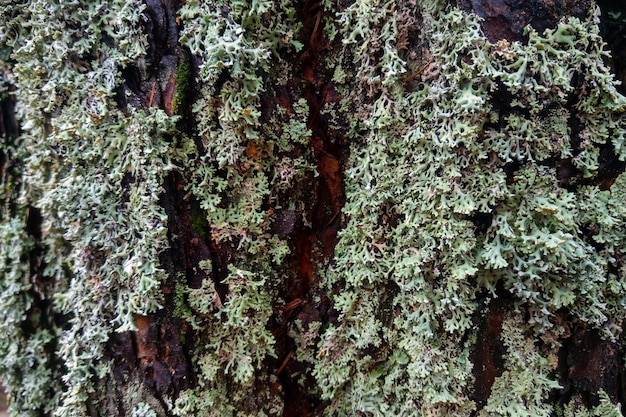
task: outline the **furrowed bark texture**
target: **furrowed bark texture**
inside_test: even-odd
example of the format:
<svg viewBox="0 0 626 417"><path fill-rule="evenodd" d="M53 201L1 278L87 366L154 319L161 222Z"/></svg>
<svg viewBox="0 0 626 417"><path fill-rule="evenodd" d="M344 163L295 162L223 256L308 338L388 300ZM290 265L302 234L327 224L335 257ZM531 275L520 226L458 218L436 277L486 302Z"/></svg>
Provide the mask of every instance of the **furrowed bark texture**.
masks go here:
<svg viewBox="0 0 626 417"><path fill-rule="evenodd" d="M10 398L9 412L16 416L431 416L620 416L625 397L623 320L626 303L624 247L626 243L626 99L623 95L626 9L611 2L462 0L455 1L163 0L49 2L26 0L0 3L0 331L0 373Z"/></svg>

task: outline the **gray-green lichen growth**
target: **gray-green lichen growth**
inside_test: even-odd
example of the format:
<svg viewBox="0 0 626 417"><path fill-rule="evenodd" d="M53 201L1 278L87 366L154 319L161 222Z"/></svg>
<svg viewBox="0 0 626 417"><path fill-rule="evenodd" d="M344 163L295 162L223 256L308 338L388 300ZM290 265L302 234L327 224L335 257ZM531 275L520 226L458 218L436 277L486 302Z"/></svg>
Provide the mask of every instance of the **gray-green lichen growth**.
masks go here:
<svg viewBox="0 0 626 417"><path fill-rule="evenodd" d="M204 281L202 289L189 289L190 309L195 312L194 324L211 337L200 342L193 353L199 381L197 389L185 391L176 401L174 411L179 416L214 415L280 415L282 411L281 393L270 393L270 387L278 386L276 377L269 374L263 362L275 357L274 337L268 329L275 289L282 284L281 262L290 249L286 241L271 233L272 213L263 207L268 203L279 208L289 201L281 201L283 194L313 170L307 161L307 150L302 150L311 136L306 126L308 108L295 108L292 116L277 110L271 122L284 125L281 132L260 129L260 94L272 89L258 73L265 71L280 77L286 70L273 68L280 60L280 52L298 50L302 45L294 39L299 29L292 1L243 1L187 2L179 11L184 28L180 40L200 61L199 75L200 95L193 109L198 125L200 141L207 152L203 156L194 141L185 138L179 152L186 166L188 186L204 212L214 241L235 249L238 255L231 262L224 283L228 285L228 295L222 306L212 283ZM226 177L218 175L218 170L226 170ZM203 266L210 273L210 262ZM220 77L227 79L220 85Z"/></svg>
<svg viewBox="0 0 626 417"><path fill-rule="evenodd" d="M122 1L104 3L90 2L54 3L42 1L29 1L21 3L3 2L0 8L0 48L8 52L0 66L14 84L21 134L4 151L11 165L13 178L3 178L2 238L3 250L1 263L3 331L8 337L2 351L3 380L10 390L12 415L40 415L45 412L61 417L87 415L87 401L94 388L93 381L110 371L110 365L102 360L103 347L111 332L134 329L133 315L153 312L159 308L160 284L165 275L158 263L158 255L166 246L166 217L158 202L163 177L172 167L169 161L170 146L162 137L175 123L161 111L129 108L123 113L114 101L122 67L142 61L146 45L140 24L143 7L142 3ZM63 328L45 328L43 320L36 322L27 317L34 297L54 306L44 314L69 317L69 325ZM26 209L31 205L41 212L40 256L36 265L28 261L33 238L26 234ZM35 328L25 341L20 328ZM49 282L49 288L39 288L36 282ZM32 276L29 267L39 271L40 276Z"/></svg>
<svg viewBox="0 0 626 417"><path fill-rule="evenodd" d="M556 28L540 34L528 28L528 43L488 42L476 17L434 2L402 3L358 0L319 24L337 47L326 59L342 101L322 109L337 130L348 122L349 159L345 179L345 221L332 265L318 274L339 316L330 324L293 322L290 332L297 346L296 359L309 363L318 386L309 388L326 401L325 415L534 416L622 415L604 393L597 408L588 411L577 397L557 411L547 398L559 384L555 364L564 330L556 324L557 311L567 309L578 322L602 329L605 337L620 341L624 311L625 176L619 176L608 191L590 183L600 169L600 150L609 146L623 162L626 99L616 92L614 79L603 63L605 53L595 13L584 19L563 19ZM112 367L101 359L111 332L134 330L133 317L158 310L165 273L157 258L167 245L165 212L158 204L164 176L175 168L198 203L215 242L237 250L227 269L228 294L221 300L212 281L206 279L200 288L177 288L186 304L178 312L202 338L191 354L198 384L165 402L173 416L281 415L283 394L266 361L276 356L274 335L268 329L290 244L272 232L273 211L266 209L295 201L284 197L314 171L309 152L308 106L304 99L288 109L277 107L269 128L261 127L261 95L283 86L291 73L284 59L302 48L294 1L187 1L178 12L182 29L180 42L199 61L198 99L193 108L199 137L165 140L177 120L156 109L118 108L115 98L124 66L142 67L146 49L141 2L77 2L58 4L35 0L0 5L0 98L15 97L22 133L2 143L0 239L1 374L10 391L12 415L86 416L89 397ZM481 411L472 400L474 323L480 299L496 297L500 286L513 298L514 307L504 318L501 338L506 350L503 369ZM66 328L39 319L34 300L46 300L53 315L70 317ZM560 182L556 162L564 159L580 172L580 178L565 186ZM129 416L161 415L151 404L129 400ZM41 238L27 230L29 212L41 211ZM37 247L42 277L31 277L30 256ZM199 265L208 274L213 273L210 260ZM326 0L322 5L331 16L335 7ZM506 105L496 99L513 97Z"/></svg>
<svg viewBox="0 0 626 417"><path fill-rule="evenodd" d="M327 288L343 288L333 299L341 319L323 332L313 369L324 398L330 399L329 415L470 415L477 407L470 399L473 382L471 356L473 319L485 292L496 296L498 284L513 297L516 309L506 321L501 336L507 351L504 373L496 378L487 405L478 412L482 416L549 416L555 411L547 401L549 392L557 387L556 360L562 328L556 324L556 311L566 307L579 321L604 329L605 337L619 339L624 311L621 252L624 235L624 175L619 177L608 192L581 183L561 187L554 161L569 159L585 178L597 175L599 147L610 145L623 162L624 97L617 93L612 76L603 62L604 52L596 13L583 20L569 18L542 34L527 28L528 44L486 41L477 18L452 8L438 13L392 8L390 3L356 2L339 15L346 47L340 58L343 71L335 70L349 84L347 103L363 103L354 119L350 165L347 170L345 214L349 222L341 233ZM420 55L400 50L398 42L420 20L428 51ZM512 98L509 107L493 102L504 93ZM574 117L582 123L574 139L571 125ZM482 231L477 218L490 219ZM412 78L408 68L422 73ZM589 226L593 233L580 233Z"/></svg>

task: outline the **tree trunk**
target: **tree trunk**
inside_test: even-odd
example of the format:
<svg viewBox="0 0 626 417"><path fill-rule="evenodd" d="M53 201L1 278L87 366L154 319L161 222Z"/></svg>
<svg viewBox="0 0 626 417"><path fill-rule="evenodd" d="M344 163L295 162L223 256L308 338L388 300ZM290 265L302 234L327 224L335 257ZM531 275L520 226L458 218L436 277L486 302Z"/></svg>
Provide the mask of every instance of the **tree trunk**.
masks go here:
<svg viewBox="0 0 626 417"><path fill-rule="evenodd" d="M0 242L0 373L9 395L9 411L16 416L435 416L621 416L620 404L625 400L622 325L626 309L626 258L625 99L620 81L626 79L626 7L588 0L330 1L214 0L77 1L64 4L29 0L0 3Z"/></svg>

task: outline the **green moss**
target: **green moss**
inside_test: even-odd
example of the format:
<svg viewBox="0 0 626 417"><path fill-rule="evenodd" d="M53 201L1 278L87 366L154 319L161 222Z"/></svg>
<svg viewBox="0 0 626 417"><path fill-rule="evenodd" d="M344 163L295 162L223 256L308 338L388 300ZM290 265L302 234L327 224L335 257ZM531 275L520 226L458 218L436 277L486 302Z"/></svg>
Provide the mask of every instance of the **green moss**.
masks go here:
<svg viewBox="0 0 626 417"><path fill-rule="evenodd" d="M179 114L178 106L179 103L187 103L190 96L193 81L193 77L190 60L186 53L184 53L179 57L179 61L177 66L175 75L176 89L172 103L172 112Z"/></svg>
<svg viewBox="0 0 626 417"><path fill-rule="evenodd" d="M192 311L187 302L187 299L189 291L188 287L184 284L180 283L175 284L174 299L174 308L175 306L174 314L179 318L188 322L193 326L195 324L193 311ZM181 335L182 338L185 335Z"/></svg>
<svg viewBox="0 0 626 417"><path fill-rule="evenodd" d="M209 233L209 224L207 221L204 211L197 207L192 207L190 218L190 227L193 232L205 242L208 242L210 238Z"/></svg>

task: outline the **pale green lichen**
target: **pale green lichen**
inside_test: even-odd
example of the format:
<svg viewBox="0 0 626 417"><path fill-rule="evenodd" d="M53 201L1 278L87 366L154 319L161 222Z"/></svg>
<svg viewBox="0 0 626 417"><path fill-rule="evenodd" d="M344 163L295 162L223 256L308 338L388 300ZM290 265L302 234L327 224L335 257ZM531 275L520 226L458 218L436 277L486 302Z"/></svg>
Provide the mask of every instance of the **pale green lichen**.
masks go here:
<svg viewBox="0 0 626 417"><path fill-rule="evenodd" d="M149 404L143 403L138 403L133 409L131 413L131 417L157 417L157 413L152 408Z"/></svg>
<svg viewBox="0 0 626 417"><path fill-rule="evenodd" d="M584 405L582 399L576 398L567 403L562 410L557 410L557 416L562 417L622 417L621 407L613 403L605 391L600 390L599 395L600 399L600 403L590 411Z"/></svg>
<svg viewBox="0 0 626 417"><path fill-rule="evenodd" d="M2 309L0 324L0 330L4 336L0 342L0 355L3 359L0 371L4 385L10 387L11 405L12 411L15 415L36 416L42 411L49 412L54 409L55 402L49 399L54 389L61 389L55 379L54 370L48 346L59 336L52 329L43 328L28 331L23 328L37 318L30 317L35 311L34 300L35 296L30 280L30 269L27 261L29 252L34 247L34 240L25 232L25 225L16 218L7 221L2 217L3 223L0 227L0 274L2 278L0 285L0 305Z"/></svg>
<svg viewBox="0 0 626 417"><path fill-rule="evenodd" d="M295 320L288 326L298 362L311 364L309 372L319 386L306 388L325 401L325 415L427 415L431 416L622 415L602 392L599 405L589 411L575 398L558 411L547 399L557 386L556 357L565 330L557 328L556 314L566 309L577 323L601 329L605 337L619 340L626 305L622 253L626 235L626 175L619 176L608 191L591 184L601 170L601 149L612 148L619 161L626 160L624 100L603 60L607 53L598 32L598 15L565 19L543 34L527 28L527 43L488 42L476 17L432 0L415 5L358 0L337 11L329 0L321 3L325 21L318 24L335 44L325 62L341 102L323 102L321 111L331 129L344 132L350 156L345 173L345 221L332 264L316 278L327 291L337 318L327 322ZM142 67L146 47L140 2L76 2L63 5L34 0L0 7L0 98L16 97L22 133L2 143L0 238L1 329L6 336L0 343L2 381L9 387L12 415L82 416L112 366L103 350L112 332L134 330L134 316L152 313L162 305L161 285L167 277L157 260L167 244L165 211L158 203L164 177L176 168L196 211L194 229L232 255L220 272L205 258L196 266L208 275L196 289L177 279L175 299L177 316L189 325L195 344L190 356L197 383L174 398L164 398L170 413L180 416L281 415L284 394L270 364L278 360L269 324L279 300L292 243L274 233L275 209L291 209L303 191L297 186L314 176L308 100L265 106L272 114L263 116L261 96L274 97L294 75L282 60L302 48L295 1L188 1L180 8L181 44L193 56L178 67L179 101L191 76L190 62L198 62L198 99L192 108L198 136L167 139L177 120L156 109L118 108L115 98L124 66ZM481 411L472 400L476 313L501 290L513 300L503 322L504 367ZM165 413L145 398L124 399L129 415L151 416ZM42 275L52 288L39 289L27 263L36 248L41 251ZM556 161L568 161L581 175L563 185ZM42 211L41 238L28 229L27 216L31 208ZM39 326L41 299L50 306L51 320ZM52 363L50 352L58 351L60 366Z"/></svg>
<svg viewBox="0 0 626 417"><path fill-rule="evenodd" d="M389 415L394 414L469 415L476 407L469 399L472 381L467 335L485 289L495 296L497 284L514 297L516 307L525 309L531 318L528 324L520 325L516 337L504 330L507 369L495 382L483 415L551 415L547 394L558 385L549 374L555 370L547 355L527 345L554 326L554 313L565 307L581 321L606 330L609 337L618 337L624 306L624 292L614 273L621 251L611 244L598 244L603 234L585 235L579 232L590 225L615 224L614 238L624 243L623 175L616 181L610 200L622 207L606 207L609 194L587 185L560 185L554 160L570 158L585 178L598 175L599 145L611 144L623 161L624 99L615 89L615 82L603 61L604 53L596 14L584 20L570 18L542 34L527 28L528 43L491 43L482 35L478 19L453 8L435 14L422 10L423 42L428 45L431 62L421 78L400 75L411 63L394 64L401 53L384 51L394 46L378 40L383 2L355 2L340 15L345 41L359 41L360 49L346 48L338 65L356 68L352 76L335 79L348 83L346 103L359 103L360 114L353 115L352 151L346 179L346 227L341 233L327 287L341 318L323 333L313 370L325 398L331 401L327 415ZM515 97L510 108L494 106L494 97L505 93ZM583 122L573 145L570 119L575 117ZM368 393L366 401L354 401L361 393ZM483 227L477 223L481 216L489 220ZM395 9L394 15L413 12ZM510 394L506 408L500 402ZM523 376L532 371L534 380ZM341 286L339 294L330 290Z"/></svg>
<svg viewBox="0 0 626 417"><path fill-rule="evenodd" d="M66 316L69 322L65 328L37 329L28 340L28 345L12 342L13 352L3 352L3 362L12 356L21 361L35 354L40 358L21 365L29 382L4 379L10 390L12 414L46 412L61 416L87 415L86 404L94 388L94 379L103 377L111 368L103 359L103 349L111 331L134 330L133 315L154 312L160 305L160 285L165 276L158 263L159 253L167 246L165 213L158 203L163 178L172 168L169 159L170 146L162 136L174 127L174 121L161 111L128 108L124 114L113 100L121 81L120 70L130 64L138 64L144 56L146 44L141 25L142 3L121 1L104 4L95 2L59 4L30 0L19 6L12 4L2 6L3 46L11 50L10 58L1 65L9 67L16 87L17 110L21 123L19 153L24 165L14 183L22 184L14 202L19 206L32 205L42 212L40 248L43 254L40 280L49 281L51 286L42 296L47 304L54 302L53 314ZM45 343L48 354L58 350L63 376L50 374L61 370L50 366L48 370L39 369L48 359L41 352ZM21 291L28 290L29 275L19 279L15 272L3 271L2 284L13 287L22 281ZM13 252L5 262L28 267L25 255ZM3 228L20 229L17 221L24 213L23 209L17 211L13 220L3 219ZM19 308L14 304L10 311L28 311L29 303ZM29 250L22 245L14 245L13 250ZM62 382L65 388L53 388Z"/></svg>
<svg viewBox="0 0 626 417"><path fill-rule="evenodd" d="M292 2L253 1L199 3L189 1L178 11L183 27L181 41L199 61L199 98L193 107L203 151L190 139L183 139L177 154L185 169L187 187L205 214L211 240L231 248L239 255L230 260L227 274L222 283L229 288L224 300L219 298L213 285L203 281L202 289L187 289L189 307L197 315L190 321L203 330L193 353L199 380L197 387L182 394L175 404L174 412L181 416L195 415L278 415L282 409L281 397L268 391L271 377L264 370L266 360L276 357L273 334L268 330L269 319L273 313L272 298L275 294L271 289L280 287L282 261L290 251L287 241L270 234L274 213L266 208L268 201L275 207L280 207L283 194L312 172L305 150L311 134L307 127L308 105L303 99L287 110L277 106L269 125L282 125L282 130L264 129L259 126L261 115L260 93L270 94L272 87L264 84L263 71L277 78L287 76L274 67L281 59L281 54L299 50L302 46L297 40L299 25Z"/></svg>
<svg viewBox="0 0 626 417"><path fill-rule="evenodd" d="M503 373L497 377L491 390L498 395L491 395L487 403L478 415L482 417L493 416L523 417L528 416L547 417L552 415L553 407L546 401L552 389L562 388L551 376L555 370L557 359L555 355L548 357L539 350L528 336L523 334L524 322L521 316L518 312L515 316L505 317L501 339L508 352Z"/></svg>

